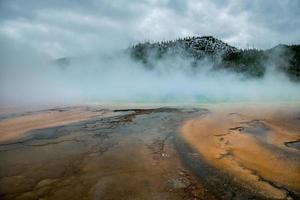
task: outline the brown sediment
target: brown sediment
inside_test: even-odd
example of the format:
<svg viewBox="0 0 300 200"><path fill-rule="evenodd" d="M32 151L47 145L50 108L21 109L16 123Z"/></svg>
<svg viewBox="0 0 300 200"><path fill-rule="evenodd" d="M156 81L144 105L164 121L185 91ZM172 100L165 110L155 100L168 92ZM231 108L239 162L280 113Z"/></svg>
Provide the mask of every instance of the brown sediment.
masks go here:
<svg viewBox="0 0 300 200"><path fill-rule="evenodd" d="M0 144L0 199L106 199L170 199L174 200L187 199L208 199L212 200L216 199L183 165L173 145L173 140L179 126L188 118L204 113L200 110L189 111L178 109L159 108L157 109L142 109L116 110L113 116L105 117L99 117L63 126L34 130L28 133L32 136L14 143Z"/></svg>
<svg viewBox="0 0 300 200"><path fill-rule="evenodd" d="M289 109L267 108L259 107L255 109L225 108L214 109L209 115L204 118L194 119L186 122L182 129L182 137L200 154L202 158L213 166L239 179L241 183L250 189L255 190L267 198L282 199L298 196L300 192L300 152L296 149L290 148L285 145L289 142L299 140L300 134L300 124L294 122L298 113L294 112L295 108Z"/></svg>
<svg viewBox="0 0 300 200"><path fill-rule="evenodd" d="M299 140L300 125L297 118L297 110L293 107L294 111L287 109L260 108L256 109L233 108L211 109L211 113L205 109L158 108L129 109L122 107L105 109L95 108L77 107L62 109L51 109L20 116L6 118L0 122L15 120L22 117L29 122L34 124L32 120L47 119L46 114L55 112L54 116L61 116L62 121L68 123L63 126L55 126L56 121L44 121L52 125L38 129L34 128L26 132L27 137L11 142L1 142L0 147L0 199L155 199L297 199L299 188L299 150L290 146ZM198 151L192 155L187 149L177 148L178 142L177 131L184 121L197 116L203 117L188 121L184 124L181 136ZM189 165L195 166L199 164L198 160L202 160L204 164L195 170L205 176L197 178L187 168L186 162L182 160L190 156L194 159L187 159ZM227 181L232 177L238 180L234 182ZM185 145L181 138L178 145ZM81 120L75 122L70 122L73 118ZM225 182L219 181L218 178L225 179ZM237 182L242 187L236 187ZM214 193L214 187L219 190ZM233 188L233 193L228 191Z"/></svg>
<svg viewBox="0 0 300 200"><path fill-rule="evenodd" d="M86 120L101 115L108 116L114 114L106 111L99 112L95 112L91 110L86 110L86 107L77 107L73 108L72 107L64 109L51 109L30 114L27 115L23 115L6 119L0 121L0 142L5 142L11 140L17 139L21 137L26 133L36 129L40 129L58 126L64 125L77 122Z"/></svg>

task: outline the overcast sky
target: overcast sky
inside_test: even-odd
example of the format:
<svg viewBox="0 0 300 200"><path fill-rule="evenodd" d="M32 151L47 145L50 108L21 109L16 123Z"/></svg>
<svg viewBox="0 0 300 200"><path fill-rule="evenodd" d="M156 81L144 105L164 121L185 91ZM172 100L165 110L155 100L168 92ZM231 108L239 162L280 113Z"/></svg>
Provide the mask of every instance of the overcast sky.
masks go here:
<svg viewBox="0 0 300 200"><path fill-rule="evenodd" d="M300 43L300 0L294 0L175 0L42 0L0 0L0 43L6 42L8 46L13 44L17 47L21 45L41 51L54 58L58 57L82 54L117 48L124 48L131 44L141 41L149 40L154 41L172 39L179 37L195 35L197 36L212 35L234 46L245 48L248 44L260 48L269 48L279 43ZM0 51L4 51L5 45L0 45Z"/></svg>

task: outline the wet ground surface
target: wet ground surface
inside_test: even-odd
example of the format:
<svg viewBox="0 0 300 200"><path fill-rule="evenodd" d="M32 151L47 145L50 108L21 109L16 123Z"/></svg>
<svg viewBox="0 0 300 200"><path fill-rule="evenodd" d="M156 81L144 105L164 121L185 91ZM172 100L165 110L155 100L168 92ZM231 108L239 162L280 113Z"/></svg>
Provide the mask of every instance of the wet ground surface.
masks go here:
<svg viewBox="0 0 300 200"><path fill-rule="evenodd" d="M179 127L184 120L207 113L206 109L188 109L159 108L155 109L139 109L105 110L115 114L111 117L98 117L77 123L35 130L18 139L0 144L0 199L6 199L140 199L216 199L183 165L174 147L173 142ZM99 113L104 111L100 108Z"/></svg>
<svg viewBox="0 0 300 200"><path fill-rule="evenodd" d="M298 149L300 133L300 125L297 121L297 114L293 113L294 108L280 112L283 115L277 115L272 112L262 112L254 114L252 112L230 113L226 111L215 110L215 111L197 119L190 120L184 125L182 137L178 137L179 142L176 145L180 154L185 153L181 156L185 162L199 179L205 182L205 185L221 199L300 199L300 153Z"/></svg>
<svg viewBox="0 0 300 200"><path fill-rule="evenodd" d="M212 200L217 199L276 199L265 196L259 191L251 187L237 176L216 166L182 137L181 130L182 126L186 121L196 118L200 120L210 116L211 110L196 108L172 108L168 107L154 108L114 108L106 108L84 107L83 112L93 112L92 118L57 126L32 130L13 140L0 142L0 199L112 199L194 199ZM226 146L226 142L233 135L251 136L264 144L264 148L289 161L291 166L297 166L299 158L298 147L299 141L286 141L283 145L287 149L270 144L270 132L273 128L263 120L240 120L243 116L238 113L230 113L226 116L238 118L239 123L229 127L226 133L213 132L212 137L216 138L217 145ZM263 176L255 171L251 171L251 176L285 194L283 199L299 199L298 193ZM78 107L64 107L31 112L12 114L2 116L1 120L12 120L17 117L28 116L49 112L67 112ZM234 151L223 150L214 160L220 160L233 159ZM243 166L243 170L249 171L251 164ZM288 149L293 149L292 153Z"/></svg>
<svg viewBox="0 0 300 200"><path fill-rule="evenodd" d="M296 141L286 142L286 144L285 142L286 146L294 148L300 150L300 141L298 140Z"/></svg>

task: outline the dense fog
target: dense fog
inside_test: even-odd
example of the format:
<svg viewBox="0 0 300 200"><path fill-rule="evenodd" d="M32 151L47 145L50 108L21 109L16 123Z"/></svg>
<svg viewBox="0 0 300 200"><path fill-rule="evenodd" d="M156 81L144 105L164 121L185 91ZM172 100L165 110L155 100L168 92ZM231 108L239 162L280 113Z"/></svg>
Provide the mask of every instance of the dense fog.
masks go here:
<svg viewBox="0 0 300 200"><path fill-rule="evenodd" d="M291 101L300 100L299 84L291 81L282 73L277 71L271 66L267 67L267 72L263 78L245 78L242 74L221 70L212 70L211 63L203 61L196 68L190 68L192 60L175 57L170 57L157 61L153 60L154 69L148 69L141 63L134 60L120 49L104 53L94 52L89 55L80 55L72 57L70 63L60 65L50 57L25 45L14 44L8 41L1 41L2 45L6 46L6 50L0 52L1 59L0 82L1 104L34 104L63 103L97 102L104 101L165 102L213 102L236 101Z"/></svg>
<svg viewBox="0 0 300 200"><path fill-rule="evenodd" d="M289 44L299 44L299 0L282 1L278 0L254 1L247 2L232 0L225 1L193 0L184 1L174 0L158 1L154 0L128 1L114 0L62 1L58 0L46 1L30 0L26 1L10 0L0 0L0 104L10 105L15 104L71 103L109 101L167 101L183 102L242 101L292 101L300 99L299 84L290 82L283 74L276 71L271 65L267 67L267 72L263 79L245 79L242 75L231 73L227 71L212 71L210 62L201 62L195 71L190 69L191 60L174 57L170 57L159 61L154 60L154 70L149 70L123 53L124 49L139 42L152 41L172 40L181 37L211 35L233 46L240 48L256 47L260 49L268 49L280 43ZM56 65L55 60L63 57L71 58L71 62L65 66Z"/></svg>

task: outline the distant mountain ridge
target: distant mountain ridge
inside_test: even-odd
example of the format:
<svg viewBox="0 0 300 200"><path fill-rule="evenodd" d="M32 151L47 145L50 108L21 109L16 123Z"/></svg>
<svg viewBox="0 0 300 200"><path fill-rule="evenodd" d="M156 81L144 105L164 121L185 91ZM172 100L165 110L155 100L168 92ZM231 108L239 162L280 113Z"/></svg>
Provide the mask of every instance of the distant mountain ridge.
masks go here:
<svg viewBox="0 0 300 200"><path fill-rule="evenodd" d="M197 64L204 59L210 60L215 70L224 69L244 74L247 77L263 77L268 66L273 66L276 70L281 71L287 74L291 80L300 81L300 45L284 45L282 44L268 50L248 49L239 49L211 36L203 36L201 37L188 37L171 41L156 42L152 43L148 42L143 43L139 43L129 48L128 51L132 58L137 61L142 61L142 63L151 68L156 66L152 63L158 60L168 57L177 56L189 58L194 60L194 64L193 67L202 67Z"/></svg>
<svg viewBox="0 0 300 200"><path fill-rule="evenodd" d="M171 41L153 42L154 43L146 42L136 44L122 52L118 56L126 55L131 57L135 62L141 62L143 66L149 69L154 69L156 66L156 62L167 58L171 60L177 57L191 61L191 68L196 69L201 68L203 61L208 62L212 65L214 70L226 70L243 75L247 78L259 78L264 76L268 68L271 67L278 71L286 74L291 80L300 82L300 45L287 45L281 44L267 50L251 49L239 49L211 36L204 36L202 37L187 37ZM63 57L55 60L56 65L63 69L71 65L73 61L75 62L83 58L79 58ZM113 59L117 58L113 56L111 57L105 57L105 59Z"/></svg>
<svg viewBox="0 0 300 200"><path fill-rule="evenodd" d="M227 44L211 36L206 36L202 37L189 37L172 41L165 41L153 43L147 42L134 45L131 49L132 56L136 58L143 58L143 56L154 56L154 58L160 58L166 55L175 55L175 54L179 55L195 57L195 58L200 59L205 56L212 55L216 55L227 54L239 51L238 49Z"/></svg>

